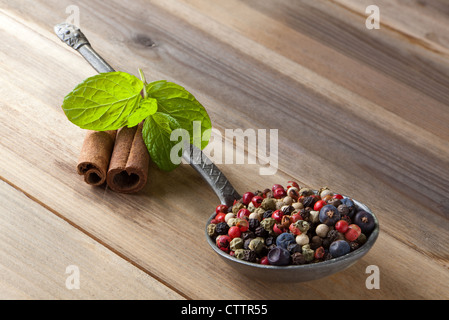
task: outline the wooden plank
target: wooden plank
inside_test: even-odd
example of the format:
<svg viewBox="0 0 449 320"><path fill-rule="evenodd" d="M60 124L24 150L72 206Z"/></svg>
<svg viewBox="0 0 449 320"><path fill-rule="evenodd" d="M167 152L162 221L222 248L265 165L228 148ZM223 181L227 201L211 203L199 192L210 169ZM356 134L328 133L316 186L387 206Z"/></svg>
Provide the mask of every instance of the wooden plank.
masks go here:
<svg viewBox="0 0 449 320"><path fill-rule="evenodd" d="M88 236L5 182L0 180L0 199L2 199L0 209L0 299L151 299L182 299L184 298L106 248Z"/></svg>
<svg viewBox="0 0 449 320"><path fill-rule="evenodd" d="M355 298L431 298L447 296L447 286L431 287L428 283L438 283L447 278L447 234L441 228L447 224L447 163L447 132L430 128L444 128L436 116L445 106L441 85L432 91L422 85L431 78L432 69L426 70L425 79L405 83L401 80L416 74L400 65L400 76L392 76L385 67L375 71L373 62L360 59L372 39L352 36L362 49L355 57L324 37L323 30L306 28L297 20L282 20L280 12L234 2L233 19L229 20L224 2L170 1L134 1L125 7L118 2L80 4L83 29L96 48L116 69L131 72L140 67L151 70L151 79L168 79L184 85L206 105L216 128L279 128L280 169L276 175L266 177L258 175L258 166L225 165L220 167L240 191L295 179L305 185L316 187L328 184L334 189L353 196L369 205L381 218L382 233L374 249L362 261L341 274L311 283L280 285L269 282L251 282L220 262L204 241L204 223L218 201L192 169L185 165L171 173L162 173L152 165L150 183L141 194L129 196L114 194L108 190L87 188L73 171L84 133L66 120L59 107L62 99L78 82L94 72L76 53L68 49L53 35L52 26L65 18L65 9L71 2L63 1L53 4L41 3L19 8L15 2L4 1L0 31L6 51L0 51L2 111L0 121L3 130L0 140L0 176L31 195L105 246L189 298L248 299ZM359 66L374 78L379 90L388 78L387 84L432 106L425 125L406 117L406 104L395 110L372 92L356 88ZM383 281L381 290L366 290L366 265L380 266ZM287 51L290 39L305 39L312 50L303 61ZM319 9L310 11L322 22L328 17L332 23L323 25L326 30L337 25L349 13L341 9L336 16ZM335 75L318 64L338 53L337 59L345 64ZM307 64L318 51L323 55L311 65ZM283 35L274 48L265 39L272 40ZM267 37L262 37L251 30L267 30ZM307 47L302 47L293 51L300 57ZM387 53L396 56L402 51L396 51L392 49ZM429 209L421 202L437 204ZM388 95L399 100L392 89ZM423 276L421 270L432 270Z"/></svg>

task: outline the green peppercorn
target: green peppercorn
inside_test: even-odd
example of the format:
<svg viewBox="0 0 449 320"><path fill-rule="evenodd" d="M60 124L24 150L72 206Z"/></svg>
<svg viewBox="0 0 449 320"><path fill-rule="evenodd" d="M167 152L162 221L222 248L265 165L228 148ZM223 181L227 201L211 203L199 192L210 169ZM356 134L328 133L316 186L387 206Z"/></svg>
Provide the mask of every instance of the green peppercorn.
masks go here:
<svg viewBox="0 0 449 320"><path fill-rule="evenodd" d="M274 224L276 223L276 221L275 219L270 217L265 219L260 222L261 226L263 226L264 229L269 232L272 232Z"/></svg>
<svg viewBox="0 0 449 320"><path fill-rule="evenodd" d="M234 257L236 257L238 259L243 260L245 256L245 250L243 249L238 249L234 251Z"/></svg>
<svg viewBox="0 0 449 320"><path fill-rule="evenodd" d="M264 198L260 206L260 208L261 208L266 211L267 210L275 210L276 206L276 199L272 198Z"/></svg>
<svg viewBox="0 0 449 320"><path fill-rule="evenodd" d="M243 247L243 240L241 238L237 237L233 239L232 239L230 243L230 248L232 251L236 251L236 250L244 248Z"/></svg>
<svg viewBox="0 0 449 320"><path fill-rule="evenodd" d="M264 241L264 239L260 237L255 237L257 238L252 239L248 246L250 250L252 250L258 254L263 250L265 246Z"/></svg>
<svg viewBox="0 0 449 320"><path fill-rule="evenodd" d="M295 227L297 227L302 233L306 233L310 228L310 224L307 221L303 220L299 220L294 223Z"/></svg>
<svg viewBox="0 0 449 320"><path fill-rule="evenodd" d="M314 250L311 249L309 245L306 245L302 246L302 253L306 261L309 262L313 260L314 258Z"/></svg>
<svg viewBox="0 0 449 320"><path fill-rule="evenodd" d="M216 224L211 224L213 223L209 224L207 228L207 232L210 237L213 237L217 235L216 230Z"/></svg>

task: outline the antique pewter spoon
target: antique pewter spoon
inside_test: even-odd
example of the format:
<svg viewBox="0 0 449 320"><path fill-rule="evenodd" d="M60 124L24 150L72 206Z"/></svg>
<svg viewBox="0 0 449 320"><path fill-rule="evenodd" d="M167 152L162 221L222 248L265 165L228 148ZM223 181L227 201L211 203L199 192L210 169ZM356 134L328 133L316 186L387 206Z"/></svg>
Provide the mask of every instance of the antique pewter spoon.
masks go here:
<svg viewBox="0 0 449 320"><path fill-rule="evenodd" d="M183 152L183 159L193 167L213 189L221 202L229 207L233 205L234 200L242 198L225 176L199 148L191 144L189 148L185 148ZM67 23L62 23L55 26L54 30L58 37L69 46L78 51L93 68L99 73L114 72L115 70L93 49L88 40L78 27Z"/></svg>
<svg viewBox="0 0 449 320"><path fill-rule="evenodd" d="M251 278L257 278L263 281L296 282L301 282L319 279L341 271L349 267L365 255L372 247L378 237L379 231L379 221L372 211L365 205L353 199L354 203L361 209L366 211L372 214L375 220L376 227L369 236L365 244L358 249L340 257L317 263L298 265L281 266L257 264L238 259L219 249L212 238L208 236L207 227L205 231L207 240L212 249L227 263L241 272ZM183 155L183 159L189 163L204 179L212 188L222 203L230 207L236 199L241 199L240 195L233 187L224 175L201 150L193 145L189 148L185 148ZM113 68L93 50L87 39L81 31L76 27L66 23L55 25L55 31L60 39L76 50L99 72L114 72ZM206 226L210 223L215 216L215 210L207 222Z"/></svg>

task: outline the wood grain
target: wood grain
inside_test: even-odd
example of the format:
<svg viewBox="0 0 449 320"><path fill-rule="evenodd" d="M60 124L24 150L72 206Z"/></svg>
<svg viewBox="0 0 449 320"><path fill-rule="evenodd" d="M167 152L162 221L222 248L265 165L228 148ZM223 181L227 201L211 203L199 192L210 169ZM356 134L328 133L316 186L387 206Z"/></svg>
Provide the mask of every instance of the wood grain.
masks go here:
<svg viewBox="0 0 449 320"><path fill-rule="evenodd" d="M88 187L76 174L76 162L85 132L68 122L60 108L63 97L78 83L95 72L79 55L57 39L51 28L66 19L65 9L72 2L14 1L1 0L0 35L2 39L0 54L0 178L8 183L2 189L2 199L12 198L2 216L2 226L11 226L15 203L24 203L36 209L53 227L54 235L30 237L20 226L14 226L14 236L4 236L6 243L23 242L16 254L8 245L0 245L3 261L15 260L19 265L26 265L30 248L40 241L49 244L30 258L35 265L48 270L48 275L33 278L25 267L13 276L9 272L1 278L0 297L71 298L67 289L60 288L55 267L47 266L43 256L56 260L58 250L70 249L88 269L92 261L115 261L106 275L92 274L92 287L73 298L121 297L106 285L113 275L123 276L123 297L132 297L134 289L146 288L138 297L209 299L419 299L446 298L449 294L449 252L448 247L449 189L449 95L449 58L447 54L447 12L444 1L414 2L405 8L402 1L381 1L381 30L365 29L364 1L269 1L141 0L79 3L81 28L96 50L116 69L136 74L141 67L150 80L166 79L183 85L205 105L216 129L279 129L279 169L274 176L259 176L259 165L219 165L239 192L267 187L293 179L302 185L318 188L325 185L367 204L380 217L381 233L375 247L357 265L329 278L307 283L286 285L247 279L221 263L204 240L205 221L219 201L191 167L184 165L170 173L162 173L152 163L148 185L137 195L121 195L106 189ZM368 265L378 265L381 272L381 290L368 290L365 286ZM51 247L51 239L59 239L63 244ZM95 249L82 251L88 242ZM24 219L28 215L21 209L17 209ZM23 294L28 286L33 294ZM254 155L254 147L245 151ZM63 258L60 267L69 262Z"/></svg>
<svg viewBox="0 0 449 320"><path fill-rule="evenodd" d="M0 180L0 195L2 199L1 222L0 281L1 285L0 298L5 299L153 299L183 299L180 295L169 289L128 262L105 248L99 243L81 232L65 221L5 182ZM75 288L71 278L75 276L73 267L79 272L79 282Z"/></svg>

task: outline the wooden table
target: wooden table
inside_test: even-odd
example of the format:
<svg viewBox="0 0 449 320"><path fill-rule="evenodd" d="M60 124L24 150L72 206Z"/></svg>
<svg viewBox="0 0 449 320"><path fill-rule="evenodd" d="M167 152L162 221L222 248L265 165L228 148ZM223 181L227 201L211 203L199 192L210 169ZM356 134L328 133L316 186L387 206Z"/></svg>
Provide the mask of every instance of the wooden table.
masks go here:
<svg viewBox="0 0 449 320"><path fill-rule="evenodd" d="M366 28L368 0L297 1L293 0L184 0L88 1L0 1L0 298L9 299L441 299L449 298L449 156L449 4L443 0L398 1L378 0L380 29ZM60 108L63 99L79 82L96 73L77 52L66 46L54 35L53 26L72 17L79 8L80 26L93 46L115 69L135 74L142 67L149 81L164 79L181 84L196 96L208 110L214 129L224 134L226 129L278 129L278 169L275 175L259 175L260 164L218 164L240 193L294 180L313 189L326 186L367 204L378 215L382 231L373 249L354 266L327 278L306 283L279 284L274 281L252 281L223 264L205 241L204 224L219 200L191 167L185 164L170 173L161 172L151 163L149 183L139 194L126 195L87 186L75 170L85 132L69 122ZM367 289L368 265L380 268L380 289ZM252 146L246 151L255 156Z"/></svg>

